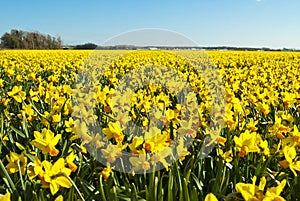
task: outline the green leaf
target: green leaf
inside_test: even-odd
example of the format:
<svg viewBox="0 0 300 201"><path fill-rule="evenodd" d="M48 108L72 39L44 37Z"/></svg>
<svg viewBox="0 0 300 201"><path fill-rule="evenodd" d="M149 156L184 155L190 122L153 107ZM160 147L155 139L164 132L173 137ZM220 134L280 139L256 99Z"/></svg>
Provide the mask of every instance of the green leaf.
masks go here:
<svg viewBox="0 0 300 201"><path fill-rule="evenodd" d="M26 138L26 135L19 130L12 126L9 127L17 134L23 138Z"/></svg>

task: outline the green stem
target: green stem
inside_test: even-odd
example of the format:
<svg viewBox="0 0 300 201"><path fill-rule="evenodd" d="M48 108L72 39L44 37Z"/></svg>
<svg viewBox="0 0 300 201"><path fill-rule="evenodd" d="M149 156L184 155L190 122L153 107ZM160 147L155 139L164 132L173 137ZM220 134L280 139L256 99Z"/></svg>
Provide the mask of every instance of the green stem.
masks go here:
<svg viewBox="0 0 300 201"><path fill-rule="evenodd" d="M31 101L29 101L32 106L32 107L35 111L36 113L42 117L43 117L43 113L42 115L35 106L33 102ZM48 119L47 118L47 120L48 120Z"/></svg>
<svg viewBox="0 0 300 201"><path fill-rule="evenodd" d="M106 198L103 186L103 183L102 179L103 181L102 177L103 178L101 174L100 176L100 180L99 178L100 182L100 191L101 197L103 201L106 201Z"/></svg>
<svg viewBox="0 0 300 201"><path fill-rule="evenodd" d="M63 173L63 174L72 184L79 196L82 201L86 201L85 200L81 194L75 183L73 181L67 174Z"/></svg>
<svg viewBox="0 0 300 201"><path fill-rule="evenodd" d="M23 129L25 133L27 140L29 137L27 126L28 124L25 113L23 111L22 113L23 118L22 125Z"/></svg>
<svg viewBox="0 0 300 201"><path fill-rule="evenodd" d="M14 192L15 191L17 193L16 187L15 186L6 170L1 160L0 161L0 167L2 170L10 185L10 186Z"/></svg>
<svg viewBox="0 0 300 201"><path fill-rule="evenodd" d="M19 173L22 187L23 191L25 191L25 187L22 175L20 164L20 160L17 160L18 168Z"/></svg>

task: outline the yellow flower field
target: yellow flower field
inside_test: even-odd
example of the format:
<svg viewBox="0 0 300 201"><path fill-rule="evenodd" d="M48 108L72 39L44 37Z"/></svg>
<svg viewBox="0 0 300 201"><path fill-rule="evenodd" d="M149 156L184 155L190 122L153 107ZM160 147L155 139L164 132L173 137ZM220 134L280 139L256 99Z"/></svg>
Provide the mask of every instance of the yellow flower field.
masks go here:
<svg viewBox="0 0 300 201"><path fill-rule="evenodd" d="M207 200L277 200L300 200L300 130L300 52L199 51L161 51L157 50L119 51L99 50L95 51L55 50L0 50L0 57L0 200Z"/></svg>

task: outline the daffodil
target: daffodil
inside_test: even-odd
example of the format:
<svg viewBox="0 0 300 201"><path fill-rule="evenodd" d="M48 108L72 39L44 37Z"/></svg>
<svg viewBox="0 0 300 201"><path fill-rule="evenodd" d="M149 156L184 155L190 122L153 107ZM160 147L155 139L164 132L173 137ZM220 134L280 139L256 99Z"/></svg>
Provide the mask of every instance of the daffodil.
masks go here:
<svg viewBox="0 0 300 201"><path fill-rule="evenodd" d="M239 150L239 155L240 157L244 157L250 152L259 152L260 150L258 146L258 144L261 140L261 139L260 135L254 132L255 133L250 133L247 129L244 133L240 134L240 137L234 136L235 147L238 152Z"/></svg>
<svg viewBox="0 0 300 201"><path fill-rule="evenodd" d="M294 146L285 146L283 147L283 151L285 158L285 160L279 162L279 163L281 166L282 167L286 169L286 168L290 168L290 170L295 174L293 175L297 176L296 170L299 171L300 171L300 161L295 160L297 154L296 150Z"/></svg>
<svg viewBox="0 0 300 201"><path fill-rule="evenodd" d="M146 153L145 152L141 154L139 154L139 155L135 157L135 156L129 158L130 163L132 164L133 168L132 170L135 171L146 170L146 171L150 169L151 166L148 158Z"/></svg>
<svg viewBox="0 0 300 201"><path fill-rule="evenodd" d="M259 144L260 145L258 145L261 150L260 152L264 154L265 156L269 156L270 155L270 151L269 147L268 142L267 140L261 140Z"/></svg>
<svg viewBox="0 0 300 201"><path fill-rule="evenodd" d="M252 117L247 124L246 127L252 131L253 132L257 131L259 129L256 127L258 123L258 121L254 121L254 120Z"/></svg>
<svg viewBox="0 0 300 201"><path fill-rule="evenodd" d="M34 163L29 163L28 166L27 173L29 177L30 181L31 180L35 177L38 176L41 180L44 176L44 172L42 162L38 159L40 158L36 157L34 159Z"/></svg>
<svg viewBox="0 0 300 201"><path fill-rule="evenodd" d="M50 121L51 114L49 112L45 111L43 115L42 114L41 123L45 126L49 126L50 125L49 121Z"/></svg>
<svg viewBox="0 0 300 201"><path fill-rule="evenodd" d="M148 152L155 152L163 149L163 148L168 146L168 133L164 132L161 132L161 130L154 126L155 127L151 127L149 131L145 132L145 136L144 137L145 141L143 145L144 149Z"/></svg>
<svg viewBox="0 0 300 201"><path fill-rule="evenodd" d="M260 201L273 201L277 200L284 201L286 200L282 197L280 195L284 188L286 184L286 180L281 181L277 186L278 187L272 187L268 188L265 190L266 183L267 181L265 177L262 177L258 186L255 185L257 177L255 175L252 180L253 182L252 184L248 184L240 183L236 184L236 188L237 192L241 193L245 201L250 201L255 200Z"/></svg>
<svg viewBox="0 0 300 201"><path fill-rule="evenodd" d="M11 199L11 195L8 191L5 195L0 195L0 201L10 201Z"/></svg>
<svg viewBox="0 0 300 201"><path fill-rule="evenodd" d="M295 102L296 104L296 98L295 94L287 92L284 92L282 93L283 97L282 99L284 106L288 107L292 107Z"/></svg>
<svg viewBox="0 0 300 201"><path fill-rule="evenodd" d="M78 119L77 119L74 121L75 135L73 135L70 139L70 140L74 140L79 138L79 137L83 140L83 144L87 144L90 143L93 138L89 135L88 131L88 127L85 122L82 122Z"/></svg>
<svg viewBox="0 0 300 201"><path fill-rule="evenodd" d="M18 116L21 120L23 118L22 113L24 112L26 114L27 118L27 120L31 122L32 121L32 117L36 116L35 115L35 113L33 109L31 104L27 104L29 105L23 105L22 108L24 110L20 110L21 114L18 114Z"/></svg>
<svg viewBox="0 0 300 201"><path fill-rule="evenodd" d="M3 79L0 79L0 88L3 88L4 87L4 83L3 85L4 81Z"/></svg>
<svg viewBox="0 0 300 201"><path fill-rule="evenodd" d="M180 161L183 161L184 160L186 156L191 154L185 146L183 138L179 138L179 140L177 141L179 141L176 147L177 156L178 156Z"/></svg>
<svg viewBox="0 0 300 201"><path fill-rule="evenodd" d="M204 201L218 201L217 197L213 194L212 193L208 193L210 194L207 194Z"/></svg>
<svg viewBox="0 0 300 201"><path fill-rule="evenodd" d="M69 170L70 168L72 172L75 172L77 170L77 166L74 162L75 158L76 160L76 154L75 156L73 149L70 154L66 157L66 160L65 160L69 168Z"/></svg>
<svg viewBox="0 0 300 201"><path fill-rule="evenodd" d="M65 122L66 129L65 127L65 130L66 132L75 133L75 131L74 124L75 126L73 118L71 116L68 121L67 119Z"/></svg>
<svg viewBox="0 0 300 201"><path fill-rule="evenodd" d="M291 134L291 135L293 138L294 142L298 145L300 145L300 133L297 126L295 125L294 124L293 131Z"/></svg>
<svg viewBox="0 0 300 201"><path fill-rule="evenodd" d="M179 137L183 137L184 136L189 135L195 138L196 136L196 130L193 126L194 121L192 120L194 119L190 119L187 121L182 121L180 122L180 126L177 130L177 135L178 133Z"/></svg>
<svg viewBox="0 0 300 201"><path fill-rule="evenodd" d="M109 167L105 167L101 172L101 174L105 181L107 181L110 176L112 172L112 169Z"/></svg>
<svg viewBox="0 0 300 201"><path fill-rule="evenodd" d="M52 131L45 128L41 130L43 131L42 132L34 131L34 135L35 139L31 142L33 145L41 150L43 154L49 153L52 156L57 156L59 152L59 150L55 148L61 137L61 134L54 135L54 134Z"/></svg>
<svg viewBox="0 0 300 201"><path fill-rule="evenodd" d="M68 177L71 173L71 169L65 167L65 160L62 158L60 158L53 164L46 160L42 162L43 166L45 170L44 176L44 180L49 187L52 195L56 194L60 188L61 187L69 188L73 185L72 184Z"/></svg>
<svg viewBox="0 0 300 201"><path fill-rule="evenodd" d="M4 134L0 133L0 138L4 143L5 145L6 141L9 141L9 139L7 135L2 135Z"/></svg>
<svg viewBox="0 0 300 201"><path fill-rule="evenodd" d="M275 116L275 122L273 126L269 129L269 131L271 134L271 136L275 135L276 136L280 139L281 139L281 140L285 138L285 134L290 131L290 128L289 127L282 124L282 120L281 117Z"/></svg>
<svg viewBox="0 0 300 201"><path fill-rule="evenodd" d="M238 183L236 185L236 191L242 194L242 195L245 200L246 201L259 200L263 200L264 196L262 193L266 184L266 180L265 177L262 177L260 181L259 186L256 186L255 184L257 179L255 175L252 180L253 182L252 184Z"/></svg>
<svg viewBox="0 0 300 201"><path fill-rule="evenodd" d="M108 161L110 163L114 163L118 157L122 156L122 152L121 148L120 148L116 145L109 144L106 148L101 150L102 154L102 157Z"/></svg>
<svg viewBox="0 0 300 201"><path fill-rule="evenodd" d="M23 90L22 92L22 86L14 86L12 90L12 91L6 93L11 97L14 98L17 102L21 103L22 101L26 99L26 94Z"/></svg>
<svg viewBox="0 0 300 201"><path fill-rule="evenodd" d="M231 149L229 151L223 152L223 150L221 149L217 149L217 154L223 158L227 163L230 163L233 159L233 153Z"/></svg>
<svg viewBox="0 0 300 201"><path fill-rule="evenodd" d="M61 120L61 114L59 113L60 114L56 114L52 116L52 121L55 123L59 123Z"/></svg>
<svg viewBox="0 0 300 201"><path fill-rule="evenodd" d="M39 95L38 91L33 91L31 88L29 92L30 98L30 99L34 101L34 102L38 102L39 100Z"/></svg>
<svg viewBox="0 0 300 201"><path fill-rule="evenodd" d="M284 201L286 200L282 197L280 195L285 187L286 183L286 180L284 180L280 182L277 187L274 187L268 188L266 194L265 192L265 197L263 201Z"/></svg>
<svg viewBox="0 0 300 201"><path fill-rule="evenodd" d="M269 105L266 103L262 103L258 102L256 105L256 109L261 112L265 115L269 114L271 110Z"/></svg>
<svg viewBox="0 0 300 201"><path fill-rule="evenodd" d="M219 136L217 140L217 141L220 145L225 146L225 144L227 140L226 138Z"/></svg>
<svg viewBox="0 0 300 201"><path fill-rule="evenodd" d="M148 139L147 133L145 137L144 148L147 152L155 152L161 150L169 145L167 141L168 137L167 135L163 133L164 134L158 134L152 137L149 137Z"/></svg>
<svg viewBox="0 0 300 201"><path fill-rule="evenodd" d="M122 132L121 126L119 122L109 122L108 127L109 128L106 128L102 129L103 132L106 136L109 141L111 138L115 138L117 142L122 142L124 138L124 134Z"/></svg>
<svg viewBox="0 0 300 201"><path fill-rule="evenodd" d="M131 144L129 145L128 146L133 154L137 154L141 152L140 147L144 142L144 138L142 137L135 136L133 139Z"/></svg>
<svg viewBox="0 0 300 201"><path fill-rule="evenodd" d="M63 201L63 197L64 196L60 195L57 197L56 198L54 201Z"/></svg>
<svg viewBox="0 0 300 201"><path fill-rule="evenodd" d="M10 76L14 76L15 72L14 69L13 69L9 68L11 69L7 69L7 74Z"/></svg>
<svg viewBox="0 0 300 201"><path fill-rule="evenodd" d="M20 155L14 152L10 152L10 155L6 157L9 163L7 164L6 169L9 174L15 173L19 171L19 167L22 173L24 176L26 168L27 164L27 158L24 154L24 152L20 154Z"/></svg>
<svg viewBox="0 0 300 201"><path fill-rule="evenodd" d="M151 164L154 165L158 163L161 163L164 167L164 169L165 167L167 171L169 169L167 168L171 165L170 162L167 162L166 158L171 156L172 149L169 147L167 147L163 149L156 152L152 154L151 155Z"/></svg>

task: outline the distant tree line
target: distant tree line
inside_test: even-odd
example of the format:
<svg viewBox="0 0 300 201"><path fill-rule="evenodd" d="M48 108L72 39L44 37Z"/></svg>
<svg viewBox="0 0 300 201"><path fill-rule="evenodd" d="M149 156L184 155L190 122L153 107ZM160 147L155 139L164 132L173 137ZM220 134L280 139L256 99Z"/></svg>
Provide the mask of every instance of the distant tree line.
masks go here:
<svg viewBox="0 0 300 201"><path fill-rule="evenodd" d="M1 46L2 48L15 49L60 49L62 46L62 41L60 37L54 37L50 35L45 35L38 32L30 32L19 30L12 29L10 33L5 33L1 38Z"/></svg>
<svg viewBox="0 0 300 201"><path fill-rule="evenodd" d="M97 45L92 43L85 43L87 44L77 45L72 49L82 50L86 50L95 49L97 48Z"/></svg>
<svg viewBox="0 0 300 201"><path fill-rule="evenodd" d="M128 49L132 50L137 49L135 46L129 45L123 45L107 46L99 46L93 43L84 43L86 44L82 44L74 46L73 49L86 50L91 50L95 49L100 50L130 50Z"/></svg>

